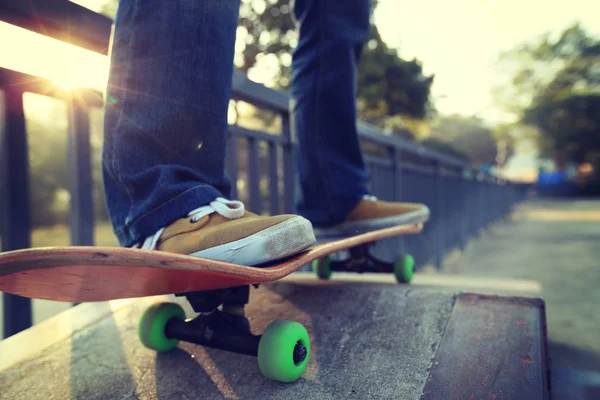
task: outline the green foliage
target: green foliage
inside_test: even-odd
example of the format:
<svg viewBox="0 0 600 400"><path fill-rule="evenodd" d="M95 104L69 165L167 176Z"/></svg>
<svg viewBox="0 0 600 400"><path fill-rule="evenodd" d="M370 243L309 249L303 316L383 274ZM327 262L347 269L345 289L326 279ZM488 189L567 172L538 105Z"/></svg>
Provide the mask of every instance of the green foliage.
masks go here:
<svg viewBox="0 0 600 400"><path fill-rule="evenodd" d="M496 138L492 129L484 124L482 120L476 118L453 115L454 116L440 117L432 129L429 138L423 141L423 144L435 147L440 150L453 151L459 155L467 158L472 162L476 164L490 164L492 165L501 164L506 161L508 154L503 154L502 160L498 158L499 154ZM507 144L506 152L512 153L512 144Z"/></svg>
<svg viewBox="0 0 600 400"><path fill-rule="evenodd" d="M501 64L512 77L510 86L497 92L499 102L504 104L508 110L519 113L522 122L536 127L540 132L539 143L543 155L553 158L561 164L566 161L581 162L590 160L600 149L600 39L591 36L577 23L565 29L556 39L547 33L535 41L524 44L503 55Z"/></svg>
<svg viewBox="0 0 600 400"><path fill-rule="evenodd" d="M421 141L421 145L422 144L427 147L445 154L453 156L466 161L469 161L469 158L467 154L459 148L453 144L440 139L436 138L429 137Z"/></svg>
<svg viewBox="0 0 600 400"><path fill-rule="evenodd" d="M69 203L67 159L67 131L59 126L46 124L30 118L27 122L27 129L29 146L30 182L30 206L33 227L44 225L51 225L68 222Z"/></svg>
<svg viewBox="0 0 600 400"><path fill-rule="evenodd" d="M38 95L28 93L25 97L25 106L29 164L30 169L29 184L30 191L29 195L30 202L28 206L31 211L31 228L64 224L68 224L69 219L70 203L68 160L68 150L69 136L67 124L67 106L65 102ZM96 221L107 220L101 172L102 142L102 110L98 109L90 109L92 172L93 184L92 188Z"/></svg>
<svg viewBox="0 0 600 400"><path fill-rule="evenodd" d="M424 76L420 61L415 60L407 61L400 58L396 50L388 47L382 39L376 26L372 26L369 39L363 54L359 70L358 89L358 102L360 116L364 119L381 126L387 117L401 115L422 119L431 115L435 109L429 99L433 76Z"/></svg>
<svg viewBox="0 0 600 400"><path fill-rule="evenodd" d="M514 153L517 146L521 141L530 143L535 141L538 137L538 130L520 122L514 122L512 123L506 123L497 125L494 127L493 134L496 144L498 153L496 157L497 165L504 165Z"/></svg>
<svg viewBox="0 0 600 400"><path fill-rule="evenodd" d="M69 202L67 158L68 134L66 123L67 113L66 105L61 102L37 95L26 93L24 97L24 104L26 115L29 167L29 204L25 205L31 211L31 227L47 225L64 224L68 222ZM30 111L39 110L39 106L50 112L47 116L51 115L57 118L39 118Z"/></svg>
<svg viewBox="0 0 600 400"><path fill-rule="evenodd" d="M273 84L277 87L285 88L289 86L291 62L291 50L296 45L297 39L296 29L293 17L292 6L289 0L242 0L240 8L240 15L238 25L238 36L236 46L235 66L246 74L260 61L266 58L276 70L273 79Z"/></svg>
<svg viewBox="0 0 600 400"><path fill-rule="evenodd" d="M358 101L360 117L381 127L385 127L385 120L392 116L403 115L415 118L425 118L433 112L432 104L429 100L430 89L434 77L424 76L420 62L416 60L407 61L400 58L396 50L388 48L380 36L376 26L372 25L368 42L363 52L359 70L358 87ZM270 56L269 65L274 63L277 71L274 75L273 83L276 87L288 88L290 81L291 53L297 41L297 33L289 0L243 0L240 13L239 33L235 67L248 74L260 60Z"/></svg>
<svg viewBox="0 0 600 400"><path fill-rule="evenodd" d="M363 52L359 70L358 87L359 117L383 128L388 127L387 119L396 116L405 116L415 119L423 119L433 114L434 108L429 99L433 76L424 76L421 64L418 60L403 60L394 49L390 49L382 39L376 27L372 25L368 43ZM234 64L237 69L251 76L253 68L260 66L270 71L271 81L263 83L286 90L290 83L291 53L297 42L297 34L291 0L241 0ZM103 11L113 18L116 10L116 0L105 6ZM377 1L372 1L372 8L377 7Z"/></svg>
<svg viewBox="0 0 600 400"><path fill-rule="evenodd" d="M540 143L543 154L559 161L572 161L580 163L589 160L588 153L594 153L600 150L600 95L572 95L563 99L557 98L546 99L526 110L523 117L524 122L537 126L543 134Z"/></svg>
<svg viewBox="0 0 600 400"><path fill-rule="evenodd" d="M114 19L116 15L118 4L118 0L110 0L103 4L100 9L100 13L112 19Z"/></svg>

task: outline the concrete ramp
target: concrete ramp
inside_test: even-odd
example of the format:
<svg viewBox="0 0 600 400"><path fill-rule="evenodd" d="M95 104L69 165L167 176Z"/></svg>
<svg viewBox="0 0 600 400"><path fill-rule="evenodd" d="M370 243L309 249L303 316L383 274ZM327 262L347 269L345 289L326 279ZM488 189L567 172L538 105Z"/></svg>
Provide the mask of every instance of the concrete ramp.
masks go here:
<svg viewBox="0 0 600 400"><path fill-rule="evenodd" d="M159 355L143 347L137 339L137 322L145 307L161 298L80 305L0 343L0 399L242 399L543 399L548 397L544 304L540 299L454 293L432 289L371 282L322 282L303 280L299 282L289 281L266 285L251 291L251 301L248 310L253 330L261 332L272 319L290 319L303 323L310 332L313 348L310 364L304 376L294 384L284 384L265 380L260 374L255 358L183 343L173 352Z"/></svg>

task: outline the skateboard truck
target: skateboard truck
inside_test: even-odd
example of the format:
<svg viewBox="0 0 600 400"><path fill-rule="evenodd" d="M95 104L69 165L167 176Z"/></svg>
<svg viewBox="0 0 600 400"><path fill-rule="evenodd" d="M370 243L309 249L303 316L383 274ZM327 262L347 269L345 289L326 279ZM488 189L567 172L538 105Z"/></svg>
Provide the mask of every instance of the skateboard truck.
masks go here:
<svg viewBox="0 0 600 400"><path fill-rule="evenodd" d="M223 289L219 289L195 292L175 294L176 297L186 297L195 312L202 313L206 313L214 311L221 305L226 306L240 307L242 308L249 302L250 287L247 285Z"/></svg>
<svg viewBox="0 0 600 400"><path fill-rule="evenodd" d="M325 280L329 279L334 271L344 272L366 273L393 273L398 283L409 283L413 278L415 262L413 257L407 254L397 257L394 262L389 262L383 261L372 255L369 251L373 244L373 242L361 244L348 250L350 256L343 260L338 260L329 255L325 257L317 259L312 262L312 269L319 278Z"/></svg>
<svg viewBox="0 0 600 400"><path fill-rule="evenodd" d="M165 335L168 337L205 346L247 355L257 356L260 337L251 333L248 321L243 314L239 315L219 310L219 306L232 307L242 311L249 298L249 285L231 288L206 291L176 294L177 297L186 297L195 312L200 314L193 319L185 320L174 318L165 325Z"/></svg>
<svg viewBox="0 0 600 400"><path fill-rule="evenodd" d="M230 288L177 294L176 297L185 297L193 308L199 315L192 319L186 319L184 310L179 304L166 302L155 304L145 311L141 318L138 331L141 342L148 348L161 352L169 351L175 348L181 340L208 347L257 357L260 370L268 378L283 382L292 382L298 379L306 368L310 354L310 343L308 334L303 325L293 321L273 321L265 330L262 335L255 335L251 332L249 322L242 312L249 299L249 285ZM223 311L223 309L239 310L240 314Z"/></svg>

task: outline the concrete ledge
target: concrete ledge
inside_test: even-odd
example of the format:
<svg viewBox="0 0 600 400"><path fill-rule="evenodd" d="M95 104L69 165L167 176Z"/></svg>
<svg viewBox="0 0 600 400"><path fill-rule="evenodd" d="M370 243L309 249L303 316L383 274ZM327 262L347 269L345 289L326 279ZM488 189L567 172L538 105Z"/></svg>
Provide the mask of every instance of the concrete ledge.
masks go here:
<svg viewBox="0 0 600 400"><path fill-rule="evenodd" d="M458 295L421 399L503 399L549 399L549 378L546 331L545 307L542 300L519 297L505 297L469 293Z"/></svg>
<svg viewBox="0 0 600 400"><path fill-rule="evenodd" d="M439 272L416 273L410 287L432 289L438 291L449 291L453 292L472 291L479 293L514 296L537 297L541 295L542 287L538 281L525 279L510 279L492 278L485 276L474 276ZM368 282L390 284L397 284L395 278L390 274L381 274L367 273L361 274L341 272L335 272L330 280L331 284L343 284L347 282ZM316 281L315 274L311 272L298 272L283 279L283 280L310 282Z"/></svg>
<svg viewBox="0 0 600 400"><path fill-rule="evenodd" d="M259 333L274 319L289 319L304 323L311 336L313 353L305 375L294 384L283 384L266 380L261 376L255 358L183 343L172 353L158 354L143 347L137 337L137 321L147 306L166 297L129 300L109 303L80 305L0 343L0 398L19 399L79 398L83 399L174 398L229 399L392 399L415 399L421 396L441 352L450 321L456 319L455 300L462 298L453 292L383 283L363 282L325 282L306 279L265 285L252 290L248 313L254 332ZM513 352L510 341L502 341L507 353ZM448 398L431 395L427 398ZM532 369L542 367L532 363ZM186 304L189 315L194 315Z"/></svg>

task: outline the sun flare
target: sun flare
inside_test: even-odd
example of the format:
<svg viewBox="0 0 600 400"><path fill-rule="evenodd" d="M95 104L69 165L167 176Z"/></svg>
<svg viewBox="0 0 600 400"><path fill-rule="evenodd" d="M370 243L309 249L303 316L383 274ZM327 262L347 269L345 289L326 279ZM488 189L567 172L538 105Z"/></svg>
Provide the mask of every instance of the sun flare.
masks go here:
<svg viewBox="0 0 600 400"><path fill-rule="evenodd" d="M71 90L77 88L89 88L104 91L107 81L109 60L106 56L71 45L33 32L0 22L0 37L11 39L0 41L1 67L18 71L38 77L50 80L58 86L65 90Z"/></svg>

